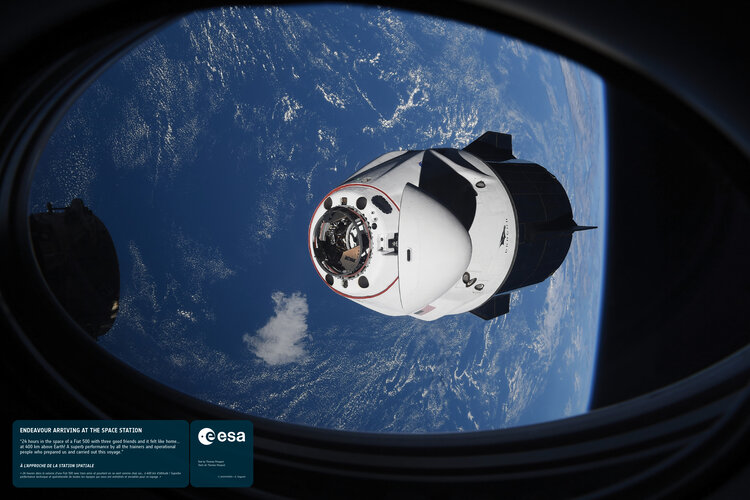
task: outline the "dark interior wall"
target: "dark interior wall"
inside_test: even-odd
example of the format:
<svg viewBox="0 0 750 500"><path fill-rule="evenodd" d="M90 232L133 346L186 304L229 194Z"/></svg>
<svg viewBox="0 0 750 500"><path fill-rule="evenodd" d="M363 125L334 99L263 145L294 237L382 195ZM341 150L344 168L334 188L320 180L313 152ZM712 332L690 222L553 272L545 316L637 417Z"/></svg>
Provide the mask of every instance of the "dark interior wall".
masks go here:
<svg viewBox="0 0 750 500"><path fill-rule="evenodd" d="M750 231L750 209L746 196L725 172L726 162L737 161L718 150L711 150L703 137L642 103L613 84L607 90L610 170L610 206L606 296L592 405L596 408L641 395L686 377L726 357L750 341L747 317L744 312L750 301Z"/></svg>

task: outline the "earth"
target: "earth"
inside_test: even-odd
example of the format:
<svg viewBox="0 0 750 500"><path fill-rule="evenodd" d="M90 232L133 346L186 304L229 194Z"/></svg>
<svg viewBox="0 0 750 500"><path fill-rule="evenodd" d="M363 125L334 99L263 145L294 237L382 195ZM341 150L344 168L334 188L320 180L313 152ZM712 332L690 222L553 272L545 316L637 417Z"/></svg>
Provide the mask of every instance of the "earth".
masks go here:
<svg viewBox="0 0 750 500"><path fill-rule="evenodd" d="M282 8L231 8L197 12L169 25L114 63L84 92L60 122L40 160L31 193L30 211L43 211L47 202L62 206L79 196L108 227L117 248L121 275L120 313L111 331L98 340L100 347L157 381L201 399L259 417L334 429L380 432L448 432L496 429L558 419L587 411L594 374L603 280L606 203L604 84L599 77L578 64L515 39L464 24L397 10L338 5ZM569 194L576 222L599 229L575 234L566 260L548 281L513 292L510 313L488 322L467 313L426 322L409 317L386 317L331 293L312 267L305 240L312 211L325 194L375 157L392 150L463 147L487 130L512 134L515 156L543 165L558 178Z"/></svg>

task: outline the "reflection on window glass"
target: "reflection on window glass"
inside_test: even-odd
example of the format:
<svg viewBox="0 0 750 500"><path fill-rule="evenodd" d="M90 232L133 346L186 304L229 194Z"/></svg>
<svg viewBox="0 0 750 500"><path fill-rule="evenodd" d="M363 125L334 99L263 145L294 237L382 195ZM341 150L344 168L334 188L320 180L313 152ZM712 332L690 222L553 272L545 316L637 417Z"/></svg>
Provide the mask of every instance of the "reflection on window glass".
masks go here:
<svg viewBox="0 0 750 500"><path fill-rule="evenodd" d="M599 325L605 230L604 86L600 78L577 64L513 39L455 22L393 10L336 5L283 8L233 8L195 13L169 26L113 64L71 108L51 138L38 167L31 194L31 212L44 212L48 202L63 207L80 198L106 226L116 247L120 270L119 314L110 331L98 338L99 345L150 377L186 393L232 409L287 422L338 429L384 432L441 432L495 429L557 419L588 410ZM465 147L488 130L512 135L514 156L544 166L566 190L576 222L599 228L575 234L566 258L550 278L510 293L509 313L487 320L470 313L446 315L430 322L408 316L386 316L333 293L312 262L307 240L312 214L329 193L371 160L391 151ZM442 183L434 182L433 197L448 196ZM391 204L373 196L368 209ZM376 287L373 278L351 285ZM474 211L487 210L478 200Z"/></svg>

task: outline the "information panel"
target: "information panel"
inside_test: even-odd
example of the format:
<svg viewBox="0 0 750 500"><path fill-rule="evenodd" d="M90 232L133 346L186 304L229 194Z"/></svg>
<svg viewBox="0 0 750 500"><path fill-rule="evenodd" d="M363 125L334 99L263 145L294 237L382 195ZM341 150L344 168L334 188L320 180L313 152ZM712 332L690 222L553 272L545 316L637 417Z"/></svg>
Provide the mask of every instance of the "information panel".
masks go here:
<svg viewBox="0 0 750 500"><path fill-rule="evenodd" d="M186 487L189 482L189 456L188 425L187 421L141 420L30 420L13 422L13 484L17 487L72 487L76 488L85 487Z"/></svg>
<svg viewBox="0 0 750 500"><path fill-rule="evenodd" d="M252 456L252 422L241 420L204 420L191 422L190 484L195 487L246 487L251 486L253 479Z"/></svg>

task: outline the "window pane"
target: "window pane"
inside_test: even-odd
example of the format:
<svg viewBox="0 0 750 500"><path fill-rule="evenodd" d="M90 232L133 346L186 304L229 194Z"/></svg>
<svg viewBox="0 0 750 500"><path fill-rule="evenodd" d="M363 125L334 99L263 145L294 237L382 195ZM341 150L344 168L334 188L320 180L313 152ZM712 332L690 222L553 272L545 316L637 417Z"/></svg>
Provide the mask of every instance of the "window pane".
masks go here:
<svg viewBox="0 0 750 500"><path fill-rule="evenodd" d="M147 375L188 394L253 415L313 426L377 432L444 432L495 429L555 419L584 412L588 408L598 333L604 250L606 191L604 85L599 77L571 61L508 37L459 23L395 10L337 5L281 8L231 8L195 13L171 25L113 64L78 100L58 126L39 164L31 195L31 213L44 213L48 202L62 208L78 197L106 225L116 249L120 268L119 312L112 329L97 338L99 345ZM372 160L390 151L462 148L488 130L512 134L514 156L544 166L565 187L576 222L600 228L574 234L567 257L550 279L511 293L509 314L487 321L472 314L449 315L432 322L382 315L331 292L314 270L305 240L313 212L329 192Z"/></svg>

